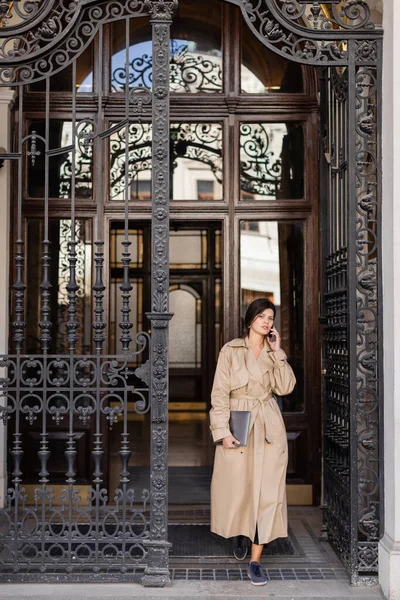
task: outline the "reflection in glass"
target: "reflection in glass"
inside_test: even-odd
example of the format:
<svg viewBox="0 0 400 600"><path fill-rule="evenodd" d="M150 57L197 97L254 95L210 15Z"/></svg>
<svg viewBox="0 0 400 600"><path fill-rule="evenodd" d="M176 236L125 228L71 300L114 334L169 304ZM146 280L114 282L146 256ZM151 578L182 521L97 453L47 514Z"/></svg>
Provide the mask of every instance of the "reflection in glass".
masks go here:
<svg viewBox="0 0 400 600"><path fill-rule="evenodd" d="M89 120L76 123L76 138L74 142L72 134L72 122L51 120L49 124L49 134L48 145L50 150L62 149L75 143L75 198L90 198L92 193L93 123ZM29 133L31 137L27 140L28 168L28 196L41 198L45 197L45 146L41 138L45 139L45 121L31 121L29 125ZM49 156L49 198L70 198L72 190L72 152L68 151Z"/></svg>
<svg viewBox="0 0 400 600"><path fill-rule="evenodd" d="M171 27L170 58L170 91L179 93L220 92L222 88L221 14L221 6L217 0L202 0L202 12L199 11L194 3L187 0L181 0L178 10ZM130 19L129 46L129 63L128 82L129 88L140 86L151 88L152 82L152 53L151 26L149 20L145 18ZM115 92L124 91L127 83L125 42L126 38L125 21L119 21L112 24L111 90Z"/></svg>
<svg viewBox="0 0 400 600"><path fill-rule="evenodd" d="M143 268L143 253L144 249L143 244L143 230L129 229L128 238L130 245L128 251L130 254L130 268ZM125 252L125 247L121 244L125 239L125 234L124 229L117 229L112 228L110 234L110 266L113 268L123 268L122 253Z"/></svg>
<svg viewBox="0 0 400 600"><path fill-rule="evenodd" d="M202 123L183 123L171 125L171 159L173 171L171 197L175 200L191 200L202 199L199 193L199 186L208 185L208 194L204 199L213 200L222 199L222 126L219 122L214 124Z"/></svg>
<svg viewBox="0 0 400 600"><path fill-rule="evenodd" d="M53 324L51 334L51 353L64 354L69 353L69 346L67 338L67 330L69 299L67 287L70 279L70 268L68 256L71 239L71 219L49 219L49 234L51 259L50 280L51 285L50 292L51 320ZM76 293L76 319L79 324L77 331L78 340L75 349L76 354L89 353L91 348L91 333L92 237L91 220L78 218L75 222L76 262L75 268L77 288ZM44 227L43 219L30 219L27 223L27 253L26 257L28 274L26 295L27 303L27 353L40 353L39 330L38 324L41 320L41 295L40 284L43 279L42 256L43 251Z"/></svg>
<svg viewBox="0 0 400 600"><path fill-rule="evenodd" d="M218 360L219 353L222 347L222 283L222 279L216 278L214 283L215 305L215 321L214 325L215 333L215 362L219 361Z"/></svg>
<svg viewBox="0 0 400 600"><path fill-rule="evenodd" d="M151 88L152 72L152 58L151 25L149 19L145 18L135 18L130 20L129 27L129 59L128 82L129 87L133 88L141 85L147 88ZM112 23L112 48L111 71L111 91L117 92L125 90L126 84L126 29L125 20Z"/></svg>
<svg viewBox="0 0 400 600"><path fill-rule="evenodd" d="M298 198L302 198L304 194L304 137L302 124L296 123L240 123L240 172L241 200L266 200Z"/></svg>
<svg viewBox="0 0 400 600"><path fill-rule="evenodd" d="M172 367L179 368L190 368L201 367L201 300L200 296L196 290L189 285L170 285L169 301L170 305L170 311L175 314L175 318L171 320L169 328L169 362Z"/></svg>
<svg viewBox="0 0 400 600"><path fill-rule="evenodd" d="M222 267L222 231L220 230L216 230L215 233L215 268L217 269L221 269Z"/></svg>
<svg viewBox="0 0 400 600"><path fill-rule="evenodd" d="M292 394L282 398L284 412L296 412L304 410L304 247L303 224L292 222L261 221L257 222L243 221L241 225L240 250L241 262L241 316L243 320L247 305L256 298L266 297L276 304L277 311L275 325L282 337L282 347L288 355L288 359L295 372L297 384Z"/></svg>
<svg viewBox="0 0 400 600"><path fill-rule="evenodd" d="M152 132L151 125L146 123L140 124L133 123L129 125L129 155L128 174L130 194L130 199L135 200L145 200L150 198L147 193L151 188L151 170ZM125 139L127 130L123 127L111 135L110 140L110 192L111 200L125 200L125 180L126 158L125 152L126 144ZM146 191L146 195L142 196L143 187Z"/></svg>
<svg viewBox="0 0 400 600"><path fill-rule="evenodd" d="M170 268L175 269L185 269L207 268L207 230L187 230L182 229L175 231L171 230L169 240L169 250Z"/></svg>
<svg viewBox="0 0 400 600"><path fill-rule="evenodd" d="M89 93L93 92L93 42L76 58L76 91L79 93ZM72 75L73 77L72 63L50 78L50 92L68 92L72 93ZM46 85L44 80L30 84L30 91L46 91Z"/></svg>
<svg viewBox="0 0 400 600"><path fill-rule="evenodd" d="M171 174L171 199L176 200L215 200L222 199L222 125L218 123L172 123L170 128ZM149 200L151 195L151 167L152 135L151 124L145 123L140 124L132 123L129 127L129 154L128 177L131 200ZM121 201L125 200L125 127L112 134L110 141L110 200Z"/></svg>
<svg viewBox="0 0 400 600"><path fill-rule="evenodd" d="M222 8L220 0L202 0L200 11L197 3L190 0L181 0L171 27L171 92L222 92L222 50L221 39Z"/></svg>
<svg viewBox="0 0 400 600"><path fill-rule="evenodd" d="M241 75L241 89L242 93L262 94L275 93L299 93L303 92L303 81L301 65L288 59L287 60L265 47L249 29L242 17L242 52Z"/></svg>

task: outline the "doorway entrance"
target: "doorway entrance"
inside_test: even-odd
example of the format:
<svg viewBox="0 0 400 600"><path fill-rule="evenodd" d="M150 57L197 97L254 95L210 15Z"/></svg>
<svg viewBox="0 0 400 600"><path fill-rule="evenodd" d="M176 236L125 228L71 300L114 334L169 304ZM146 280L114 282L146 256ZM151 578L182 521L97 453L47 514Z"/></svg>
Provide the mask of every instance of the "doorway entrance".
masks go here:
<svg viewBox="0 0 400 600"><path fill-rule="evenodd" d="M376 572L379 531L379 313L380 75L381 35L370 26L368 6L362 0L296 3L202 0L203 13L192 0L150 0L146 2L87 2L79 7L47 1L21 12L19 3L8 3L1 19L0 73L2 85L17 88L11 149L0 156L10 163L13 249L9 352L4 353L1 410L9 446L9 492L1 513L4 525L2 565L18 574L76 573L117 572L152 586L168 583L168 452L175 423L198 419L205 433L205 419L215 357L222 343L240 335L244 305L257 294L273 297L280 308L280 327L300 384L292 397L280 399L291 447L289 476L294 502L323 503L327 535L354 579ZM131 423L147 423L148 485L132 490L130 464L140 456L129 436ZM324 448L322 498L319 424L322 411ZM121 467L109 467L110 448ZM170 260L185 239L186 249ZM116 492L107 486L114 476Z"/></svg>
<svg viewBox="0 0 400 600"><path fill-rule="evenodd" d="M223 343L224 322L230 318L223 305L224 257L224 239L227 221L171 221L170 236L170 275L169 298L171 310L176 316L169 329L169 504L176 505L208 505L214 451L209 432L208 412L210 408L210 395L218 353ZM316 311L307 313L305 305L305 285L313 275L314 256L304 249L316 244L309 219L269 221L235 219L239 230L238 245L234 261L240 263L240 288L234 292L241 297L241 319L247 306L255 297L269 297L277 306L277 326L297 378L296 390L289 396L278 398L288 431L289 461L287 480L289 505L312 505L318 503L321 485L319 467L320 445L319 428L320 396L312 397L311 370L305 368L308 353L314 363L320 349L307 353L304 333L306 320L310 330L317 332L319 315ZM150 294L151 276L151 226L149 221L130 221L129 237L138 259L130 264L130 279L133 289L131 296L131 315L133 334L150 327L143 309ZM120 238L124 236L123 223L110 220L110 350L118 354L121 350L116 330L121 307L118 303L118 291L123 279L123 269ZM148 485L150 464L149 419L135 414L133 401L129 408L129 433L133 446L130 464L131 480L139 487ZM108 485L112 489L118 485L118 471L114 464L120 460L118 452L120 429L117 423L109 433L111 453L109 471L113 478Z"/></svg>

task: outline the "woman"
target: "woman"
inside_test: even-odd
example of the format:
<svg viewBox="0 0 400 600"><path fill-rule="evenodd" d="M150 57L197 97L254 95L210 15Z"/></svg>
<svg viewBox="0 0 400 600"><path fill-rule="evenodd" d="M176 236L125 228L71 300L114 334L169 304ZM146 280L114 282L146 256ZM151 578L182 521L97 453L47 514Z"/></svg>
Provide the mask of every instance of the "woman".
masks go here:
<svg viewBox="0 0 400 600"><path fill-rule="evenodd" d="M280 411L273 394L284 395L291 393L295 385L295 377L284 352L280 347L280 336L274 325L276 310L272 302L261 297L250 304L245 315L246 336L227 343L220 352L211 396L210 427L214 442L222 440L222 444L216 447L214 468L211 486L211 531L227 538L235 536L246 536L252 540L251 559L247 572L253 585L264 585L268 581L259 564L264 544L277 538L287 536L286 474L288 456L286 431ZM250 430L247 446L242 448L229 429L230 410L251 411Z"/></svg>

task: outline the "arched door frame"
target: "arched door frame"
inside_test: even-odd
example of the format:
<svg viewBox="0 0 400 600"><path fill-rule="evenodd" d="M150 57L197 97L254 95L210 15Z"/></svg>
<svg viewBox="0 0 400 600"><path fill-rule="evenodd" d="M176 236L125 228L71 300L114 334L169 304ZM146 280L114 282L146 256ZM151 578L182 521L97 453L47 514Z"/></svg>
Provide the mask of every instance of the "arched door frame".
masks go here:
<svg viewBox="0 0 400 600"><path fill-rule="evenodd" d="M283 0L227 0L239 7L249 28L266 47L292 61L326 69L326 87L322 92L327 135L323 136L324 175L321 181L324 232L327 243L324 298L326 378L325 405L325 437L333 443L325 449L325 465L333 460L336 449L347 464L334 465L329 474L337 477L336 497L325 480L325 510L327 530L355 582L361 575L376 575L380 529L380 481L383 472L379 465L381 439L380 432L382 355L380 302L381 296L380 236L381 206L381 107L382 33L369 24L369 8L363 0L299 1ZM168 324L172 317L168 307L169 155L169 29L179 0L131 0L127 2L86 0L77 5L47 0L33 10L25 12L14 3L18 21L14 26L8 19L13 2L3 3L1 37L7 40L0 51L0 82L3 87L18 87L50 76L65 68L89 45L102 24L129 17L150 16L153 39L153 89L128 94L126 120L131 113L139 117L151 108L153 129L152 286L150 363L139 375L150 387L152 422L151 482L150 487L151 511L146 570L143 580L144 585L164 585L169 581L167 528ZM96 243L95 321L94 326L98 369L103 338L103 241L99 219ZM16 261L14 340L20 349L25 325L23 318L23 263L21 236ZM41 329L45 366L49 326L49 307L45 304L48 281L45 274ZM338 114L333 112L331 98L343 103L346 124L342 138L335 136ZM4 356L2 365L20 374L22 356ZM16 437L12 451L17 488L21 451ZM1 152L0 159L14 161L21 165L22 145L13 153ZM70 315L69 341L73 350L75 340L75 316L72 308ZM4 402L0 409L5 421L16 408L12 403ZM102 137L110 132L98 132L94 126L93 142L100 150ZM128 348L130 323L127 311L122 328ZM47 447L43 438L41 471L45 472ZM341 526L336 521L341 506L347 515ZM339 541L344 531L349 542L342 547ZM68 458L72 471L74 456L72 448ZM327 178L337 181L337 187L331 188ZM21 93L18 107L21 115L23 108ZM45 273L48 250L44 245ZM73 303L73 280L69 295ZM6 393L10 383L2 381ZM345 502L338 495L348 493Z"/></svg>

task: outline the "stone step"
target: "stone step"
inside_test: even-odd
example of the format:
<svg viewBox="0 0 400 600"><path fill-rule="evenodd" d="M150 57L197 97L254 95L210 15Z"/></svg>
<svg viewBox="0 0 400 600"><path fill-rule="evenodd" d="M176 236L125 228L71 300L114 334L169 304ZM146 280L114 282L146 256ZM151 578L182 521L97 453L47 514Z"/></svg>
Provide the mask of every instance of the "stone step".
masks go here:
<svg viewBox="0 0 400 600"><path fill-rule="evenodd" d="M99 600L103 599L124 600L134 598L139 598L149 600L158 600L163 597L172 600L193 600L199 598L210 600L248 600L266 598L277 600L327 600L345 600L349 599L366 600L384 600L379 586L352 587L345 581L274 581L262 587L251 586L250 582L216 581L176 581L172 586L164 588L145 588L138 584L24 584L0 584L0 600Z"/></svg>

